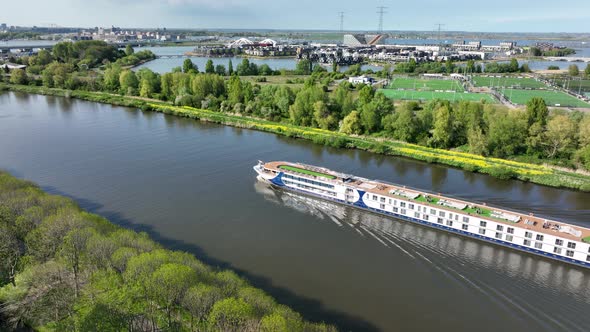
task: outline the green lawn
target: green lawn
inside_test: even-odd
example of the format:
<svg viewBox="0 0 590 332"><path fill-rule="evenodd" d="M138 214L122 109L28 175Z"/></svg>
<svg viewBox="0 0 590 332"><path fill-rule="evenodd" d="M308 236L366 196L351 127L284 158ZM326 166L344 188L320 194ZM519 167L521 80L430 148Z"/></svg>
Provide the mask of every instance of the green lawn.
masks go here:
<svg viewBox="0 0 590 332"><path fill-rule="evenodd" d="M291 171L303 174L310 175L318 177L323 177L329 179L335 179L336 177L332 175L317 172L300 168L287 165L280 165L279 168L282 169Z"/></svg>
<svg viewBox="0 0 590 332"><path fill-rule="evenodd" d="M522 105L526 104L531 98L540 97L544 99L548 106L554 106L559 105L563 107L569 107L590 108L590 104L562 92L558 91L536 90L529 90L507 89L502 91L505 97L515 104Z"/></svg>
<svg viewBox="0 0 590 332"><path fill-rule="evenodd" d="M389 98L399 100L428 100L439 99L453 101L459 101L463 100L472 101L478 101L485 100L490 103L496 103L497 101L489 94L478 93L446 92L424 91L401 90L383 89L379 91Z"/></svg>
<svg viewBox="0 0 590 332"><path fill-rule="evenodd" d="M430 79L408 78L394 78L390 84L389 88L394 89L405 89L409 90L430 91L452 91L463 92L464 90L461 84L457 80L445 79Z"/></svg>
<svg viewBox="0 0 590 332"><path fill-rule="evenodd" d="M543 83L531 78L505 77L494 77L478 76L474 76L472 79L475 86L478 87L495 87L518 88L530 88L535 89L548 87Z"/></svg>
<svg viewBox="0 0 590 332"><path fill-rule="evenodd" d="M429 202L423 195L418 196L415 200L419 202L426 203L437 204L439 200L438 198L432 197L431 197Z"/></svg>

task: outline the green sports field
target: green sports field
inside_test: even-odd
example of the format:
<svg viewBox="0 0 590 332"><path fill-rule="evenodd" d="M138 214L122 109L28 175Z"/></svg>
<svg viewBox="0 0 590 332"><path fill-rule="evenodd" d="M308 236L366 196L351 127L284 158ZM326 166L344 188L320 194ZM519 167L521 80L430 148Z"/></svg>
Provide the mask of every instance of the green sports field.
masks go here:
<svg viewBox="0 0 590 332"><path fill-rule="evenodd" d="M424 91L396 90L387 89L382 89L381 92L389 98L396 100L428 100L439 99L453 101L459 101L463 100L470 101L479 101L483 99L490 103L494 103L498 102L490 95L481 93L444 92Z"/></svg>
<svg viewBox="0 0 590 332"><path fill-rule="evenodd" d="M540 97L544 99L548 106L554 106L559 105L563 107L569 107L590 108L590 104L587 103L560 91L534 90L507 89L502 91L505 97L515 104L522 105L526 104L531 98Z"/></svg>
<svg viewBox="0 0 590 332"><path fill-rule="evenodd" d="M424 91L452 91L463 92L464 90L461 84L457 80L445 79L432 79L410 78L394 78L390 84L389 89L402 89Z"/></svg>
<svg viewBox="0 0 590 332"><path fill-rule="evenodd" d="M472 79L475 87L495 87L518 88L532 88L530 89L546 88L547 86L543 83L531 78L505 77L494 77L478 76L474 76Z"/></svg>

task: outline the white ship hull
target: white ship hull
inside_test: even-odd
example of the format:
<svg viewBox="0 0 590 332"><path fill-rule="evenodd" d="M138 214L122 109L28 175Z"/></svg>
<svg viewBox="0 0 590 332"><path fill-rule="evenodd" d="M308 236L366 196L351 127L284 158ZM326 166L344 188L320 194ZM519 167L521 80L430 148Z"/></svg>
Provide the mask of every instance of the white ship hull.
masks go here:
<svg viewBox="0 0 590 332"><path fill-rule="evenodd" d="M497 221L491 218L486 218L461 211L464 206L457 203L449 204L445 207L434 206L425 202L417 201L409 191L405 192L409 197L401 197L397 195L378 195L362 190L363 185L359 186L311 175L297 173L275 169L269 169L261 163L254 167L260 180L276 187L320 198L372 212L469 237L564 262L590 268L590 244L580 240L572 239L572 235L563 236L557 231L536 232L525 224L529 219L508 221L516 215L506 213L503 217L508 220L502 221ZM350 176L353 180L368 180ZM370 181L378 186L381 182ZM571 226L572 232L577 229ZM326 172L330 170L317 169ZM390 187L394 185L385 184Z"/></svg>

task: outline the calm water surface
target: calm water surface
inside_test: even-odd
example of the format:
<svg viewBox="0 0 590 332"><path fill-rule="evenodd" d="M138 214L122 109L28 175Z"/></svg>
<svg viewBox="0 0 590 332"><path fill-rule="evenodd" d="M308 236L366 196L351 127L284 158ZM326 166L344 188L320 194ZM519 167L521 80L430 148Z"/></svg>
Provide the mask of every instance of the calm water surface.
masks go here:
<svg viewBox="0 0 590 332"><path fill-rule="evenodd" d="M284 303L303 313L306 318L334 323L345 330L422 331L587 331L590 324L590 271L541 258L322 201L271 189L257 182L252 167L258 160L289 160L311 163L370 178L376 178L531 212L590 226L590 195L511 181L502 181L453 169L355 151L337 150L269 134L209 124L131 109L51 97L5 93L0 96L0 167L16 175L39 183L45 190L73 197L84 207L127 227L146 231L170 248L190 251L212 264L234 269Z"/></svg>

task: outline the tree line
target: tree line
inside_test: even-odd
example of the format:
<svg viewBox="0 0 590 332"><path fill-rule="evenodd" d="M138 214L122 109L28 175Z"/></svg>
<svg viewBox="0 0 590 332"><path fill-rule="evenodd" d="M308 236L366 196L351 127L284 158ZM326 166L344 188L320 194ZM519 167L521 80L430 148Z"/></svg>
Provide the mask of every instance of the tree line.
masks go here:
<svg viewBox="0 0 590 332"><path fill-rule="evenodd" d="M52 57L54 61L47 64L41 72L41 77L32 83L52 87L95 91L157 99L179 105L257 117L283 123L320 128L355 135L376 135L431 147L466 151L486 156L519 159L535 162L547 162L569 167L590 168L590 150L588 146L589 116L578 112L569 113L556 111L550 114L543 99L532 99L525 110L508 110L503 107L482 102L452 102L437 100L422 104L414 102L402 102L397 105L371 86L360 85L354 86L346 81L334 85L334 79L342 77L343 73L331 72L320 66L312 67L309 62L301 62L297 70L307 69L310 75L303 76L303 86L294 88L288 85L256 84L242 77L271 69L251 63L247 58L234 68L230 61L228 67L214 66L212 60L208 61L202 73L189 59L169 73L159 74L145 68L135 71L122 67L117 61L108 63L100 70L83 72L65 59L64 52L54 50ZM503 64L509 71L522 70L514 58L510 63ZM350 74L360 73L360 66L351 66L348 70ZM530 120L535 112L544 114L538 121ZM81 52L72 52L79 60ZM33 56L29 61L40 61ZM473 66L474 62L468 62L466 66ZM455 65L447 61L446 66Z"/></svg>
<svg viewBox="0 0 590 332"><path fill-rule="evenodd" d="M162 331L335 331L331 326L307 322L297 313L281 304L231 271L211 268L188 253L166 250L149 238L147 234L124 229L99 216L82 211L71 199L47 194L30 182L17 179L4 172L0 172L0 330L16 330L27 328L66 331Z"/></svg>

